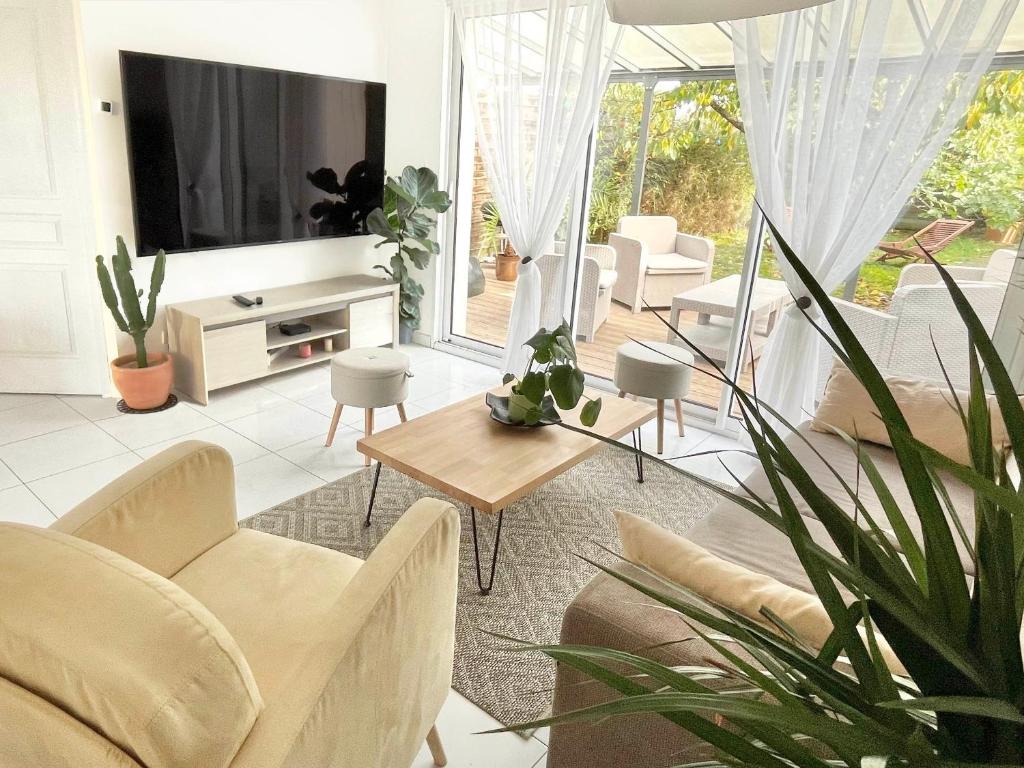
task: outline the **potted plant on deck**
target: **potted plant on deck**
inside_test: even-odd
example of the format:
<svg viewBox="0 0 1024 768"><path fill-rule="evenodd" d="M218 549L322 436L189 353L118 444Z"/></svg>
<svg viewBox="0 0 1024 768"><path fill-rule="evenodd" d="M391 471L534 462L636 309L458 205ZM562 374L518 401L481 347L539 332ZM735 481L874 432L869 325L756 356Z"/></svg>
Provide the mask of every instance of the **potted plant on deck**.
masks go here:
<svg viewBox="0 0 1024 768"><path fill-rule="evenodd" d="M487 201L481 207L481 214L483 226L483 234L481 244L481 251L488 250L494 254L495 262L495 276L498 281L513 282L517 279L517 267L520 259L511 243L505 236L500 214L496 205L493 201Z"/></svg>
<svg viewBox="0 0 1024 768"><path fill-rule="evenodd" d="M151 277L147 309L143 315L140 301L144 290L136 288L132 273L131 259L122 237L116 239L117 252L111 259L113 281L101 254L96 257L97 273L103 298L118 329L131 336L135 347L135 353L117 357L110 363L113 383L129 408L142 411L157 408L167 403L173 381L172 357L166 353L148 353L146 347L146 335L155 321L156 301L164 280L166 257L162 249L156 255Z"/></svg>
<svg viewBox="0 0 1024 768"><path fill-rule="evenodd" d="M389 177L385 183L383 208L374 209L367 218L367 227L370 232L383 238L375 247L392 243L398 246L388 265L375 265L400 285L400 341L405 344L411 341L413 331L420 327L420 303L424 293L423 286L413 278L405 260L406 256L416 269L423 270L427 268L432 257L439 253L439 246L434 236L437 216L447 211L452 203L446 191L439 190L436 174L429 169L407 166L399 178Z"/></svg>

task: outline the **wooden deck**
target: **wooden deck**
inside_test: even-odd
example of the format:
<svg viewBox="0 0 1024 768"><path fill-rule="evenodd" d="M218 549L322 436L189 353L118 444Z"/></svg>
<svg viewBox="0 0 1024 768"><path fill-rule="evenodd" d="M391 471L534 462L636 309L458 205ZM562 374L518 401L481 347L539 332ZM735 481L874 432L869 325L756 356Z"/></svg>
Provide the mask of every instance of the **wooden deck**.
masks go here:
<svg viewBox="0 0 1024 768"><path fill-rule="evenodd" d="M628 308L613 302L610 316L598 331L593 342L576 341L576 345L581 367L588 373L610 379L613 374L617 347L631 338L664 341L667 333L665 327L652 311L646 310L634 315ZM485 293L468 299L466 331L470 337L499 346L504 344L516 283L499 281L494 276L493 266L483 265L487 280ZM719 405L722 385L710 376L702 374L698 370L694 376L688 400L715 409ZM752 368L748 365L741 375L741 382L745 389L749 388ZM687 317L683 312L682 321L696 321L696 316ZM699 364L698 369L711 370L706 364Z"/></svg>

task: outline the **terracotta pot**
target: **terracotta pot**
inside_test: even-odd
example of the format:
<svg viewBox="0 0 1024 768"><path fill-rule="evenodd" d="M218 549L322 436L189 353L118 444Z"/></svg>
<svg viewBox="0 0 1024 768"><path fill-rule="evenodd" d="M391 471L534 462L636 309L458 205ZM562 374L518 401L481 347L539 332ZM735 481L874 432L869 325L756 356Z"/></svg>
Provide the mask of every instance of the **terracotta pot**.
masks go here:
<svg viewBox="0 0 1024 768"><path fill-rule="evenodd" d="M509 244L504 252L496 254L495 259L495 275L497 280L501 281L512 282L516 280L517 276L517 268L519 261L519 256Z"/></svg>
<svg viewBox="0 0 1024 768"><path fill-rule="evenodd" d="M111 362L111 371L114 384L127 405L132 409L145 410L159 407L167 401L173 382L173 366L171 356L164 353L149 354L149 366L141 369L137 367L136 356L132 354L119 357Z"/></svg>

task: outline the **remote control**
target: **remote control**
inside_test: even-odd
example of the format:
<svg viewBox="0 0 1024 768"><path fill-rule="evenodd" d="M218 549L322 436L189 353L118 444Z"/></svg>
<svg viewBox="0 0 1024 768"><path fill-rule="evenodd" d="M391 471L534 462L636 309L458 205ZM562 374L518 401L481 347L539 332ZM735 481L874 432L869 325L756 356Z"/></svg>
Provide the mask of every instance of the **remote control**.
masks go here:
<svg viewBox="0 0 1024 768"><path fill-rule="evenodd" d="M233 300L240 305L247 308L261 302L254 301L244 296L240 295L233 295Z"/></svg>

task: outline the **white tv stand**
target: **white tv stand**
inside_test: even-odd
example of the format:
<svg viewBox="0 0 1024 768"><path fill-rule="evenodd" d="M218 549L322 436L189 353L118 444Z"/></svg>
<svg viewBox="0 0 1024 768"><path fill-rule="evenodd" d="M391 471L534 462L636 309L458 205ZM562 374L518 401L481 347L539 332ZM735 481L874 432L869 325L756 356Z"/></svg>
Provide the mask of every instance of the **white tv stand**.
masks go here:
<svg viewBox="0 0 1024 768"><path fill-rule="evenodd" d="M397 283L367 275L350 275L341 277L245 293L248 298L262 297L263 303L246 308L239 305L229 295L168 305L166 311L169 349L174 358L175 385L180 392L206 406L210 391L324 361L338 351L352 347L397 345L399 288ZM281 322L302 321L312 326L308 333L292 336L283 335L277 327ZM309 342L313 349L309 357L299 357L298 346Z"/></svg>

